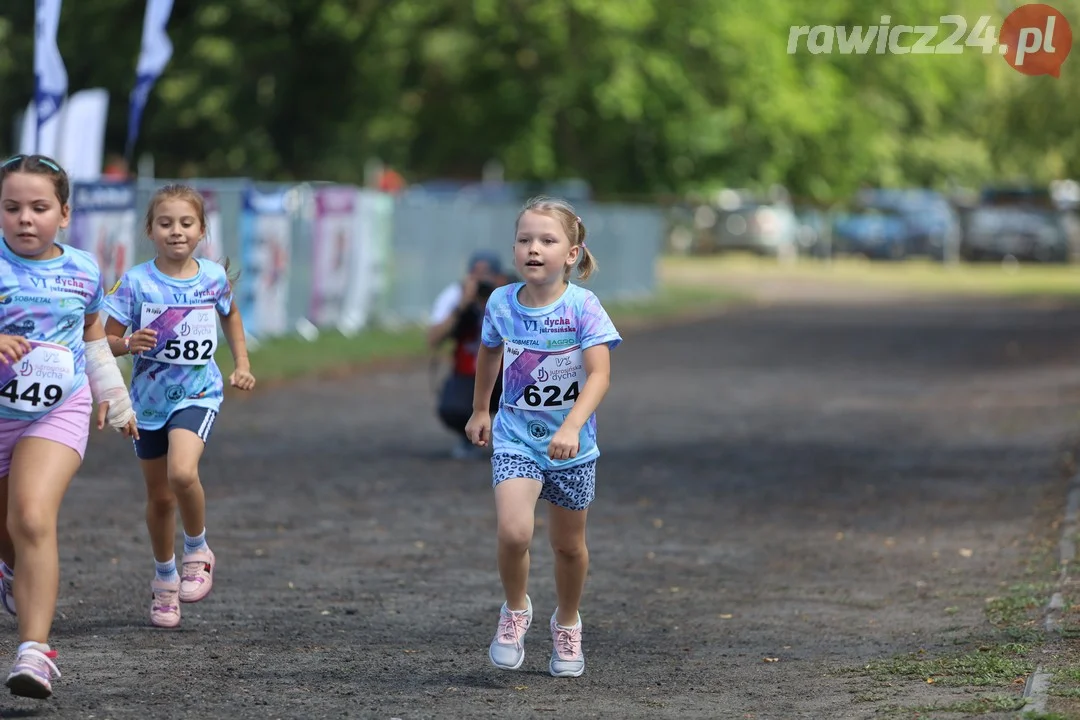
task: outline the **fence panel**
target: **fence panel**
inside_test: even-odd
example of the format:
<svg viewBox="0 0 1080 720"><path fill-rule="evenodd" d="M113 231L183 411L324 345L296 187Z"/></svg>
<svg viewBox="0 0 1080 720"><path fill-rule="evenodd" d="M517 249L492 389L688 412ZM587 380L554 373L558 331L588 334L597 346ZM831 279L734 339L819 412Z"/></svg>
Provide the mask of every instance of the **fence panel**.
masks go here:
<svg viewBox="0 0 1080 720"><path fill-rule="evenodd" d="M298 332L310 337L315 330L336 329L349 334L373 323L389 327L426 322L434 299L443 288L464 276L469 255L480 249L496 251L508 272L513 272L514 225L521 204L408 193L396 197L350 186L304 183L299 184L261 183L245 178L199 179L184 180L158 179L112 185L134 197L123 209L100 207L89 201L79 208L78 198L104 197L97 184L75 184L76 211L92 217L93 232L127 239L126 267L154 258L154 249L145 232L145 211L153 192L165 185L180 181L199 190L207 200L208 241L201 244L198 254L224 263L242 274L237 297L252 335L257 338ZM585 284L605 301L645 298L656 290L656 265L662 246L666 223L660 208L580 202L576 207L588 231L587 242L601 269ZM352 201L334 209L321 199L352 193ZM112 268L115 253L99 253L99 263ZM76 234L80 243L89 243L82 232ZM97 192L78 192L81 185Z"/></svg>

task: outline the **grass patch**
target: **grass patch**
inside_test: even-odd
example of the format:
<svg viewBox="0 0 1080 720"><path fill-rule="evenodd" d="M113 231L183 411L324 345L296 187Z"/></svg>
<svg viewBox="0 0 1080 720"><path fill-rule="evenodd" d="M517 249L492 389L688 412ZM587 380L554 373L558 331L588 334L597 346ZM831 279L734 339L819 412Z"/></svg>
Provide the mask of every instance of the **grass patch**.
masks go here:
<svg viewBox="0 0 1080 720"><path fill-rule="evenodd" d="M1044 668L1051 676L1048 697L1047 709L1056 716L1073 718L1080 715L1080 648L1076 648L1075 633L1069 633L1064 630L1076 629L1075 609L1071 612L1066 611L1062 631L1057 639L1049 644L1042 663Z"/></svg>
<svg viewBox="0 0 1080 720"><path fill-rule="evenodd" d="M1080 266L1029 264L1007 266L1000 263L965 263L947 266L926 260L914 259L901 262L871 262L850 258L838 258L828 262L806 259L787 266L770 259L739 255L701 257L664 257L661 262L661 275L666 281L700 285L721 282L726 278L761 279L783 279L872 286L956 295L986 295L1066 298L1080 300Z"/></svg>
<svg viewBox="0 0 1080 720"><path fill-rule="evenodd" d="M321 333L313 342L294 336L271 338L260 342L249 354L253 373L259 381L280 381L373 362L421 357L427 352L424 331L420 328L409 328L398 331L371 328L348 338L337 331ZM226 377L234 366L227 346L217 352L216 359Z"/></svg>
<svg viewBox="0 0 1080 720"><path fill-rule="evenodd" d="M1024 583L1011 586L1005 595L988 599L985 610L988 621L1002 632L1010 641L1033 643L1043 640L1044 633L1040 625L1044 609L1053 591L1053 585L1049 583Z"/></svg>
<svg viewBox="0 0 1080 720"><path fill-rule="evenodd" d="M323 332L313 341L292 335L264 340L249 351L253 373L260 382L274 382L359 367L373 362L400 361L429 357L424 328L413 326L397 330L371 328L348 338L335 330ZM637 301L608 303L604 306L617 326L650 323L682 316L712 312L743 300L745 295L731 290L690 286L661 286L652 298ZM216 359L226 378L234 367L228 346L221 342Z"/></svg>
<svg viewBox="0 0 1080 720"><path fill-rule="evenodd" d="M885 682L895 678L917 680L946 687L971 687L1012 686L1018 678L1029 675L1034 669L1034 663L1026 657L1028 647L1014 642L995 646L984 646L976 650L954 657L926 657L925 653L919 652L870 664L865 668L872 679Z"/></svg>
<svg viewBox="0 0 1080 720"><path fill-rule="evenodd" d="M695 286L675 286L663 286L652 299L612 303L605 306L612 321L616 324L655 320L713 311L742 302L747 299L745 294L722 288Z"/></svg>
<svg viewBox="0 0 1080 720"><path fill-rule="evenodd" d="M912 695L908 704L891 703L879 709L887 717L925 718L954 713L969 717L1022 710L1026 702L1019 692L1036 668L1036 660L1045 664L1044 648L1045 632L1042 626L1043 613L1056 584L1044 578L1051 577L1055 570L1053 557L1036 542L1021 573L1025 581L1004 585L1000 596L985 599L984 614L993 630L986 638L961 641L965 645L954 653L932 655L924 650L870 663L863 668L862 674L875 682L875 686L862 689L857 702L881 702L886 691ZM970 690L978 688L1005 691L992 694L981 694L957 700L950 697L934 703L932 687ZM1080 682L1080 671L1074 675L1064 672L1061 677Z"/></svg>

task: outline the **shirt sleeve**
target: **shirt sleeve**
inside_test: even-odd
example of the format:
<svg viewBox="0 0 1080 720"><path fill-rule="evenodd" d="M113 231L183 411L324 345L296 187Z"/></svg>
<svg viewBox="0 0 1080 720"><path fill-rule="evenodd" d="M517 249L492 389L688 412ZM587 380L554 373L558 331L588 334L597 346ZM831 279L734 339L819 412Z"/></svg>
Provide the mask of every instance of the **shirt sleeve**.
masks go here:
<svg viewBox="0 0 1080 720"><path fill-rule="evenodd" d="M104 297L103 304L105 312L127 328L133 326L134 302L134 295L129 277L125 274L109 291Z"/></svg>
<svg viewBox="0 0 1080 720"><path fill-rule="evenodd" d="M86 314L91 314L99 312L102 308L104 299L104 289L102 285L102 277L99 270L96 274L96 280L93 295L89 301L86 308Z"/></svg>
<svg viewBox="0 0 1080 720"><path fill-rule="evenodd" d="M484 346L491 348L499 347L503 341L502 335L495 321L492 311L492 308L506 306L505 293L500 289L491 295L486 303L482 325L481 336L481 341Z"/></svg>
<svg viewBox="0 0 1080 720"><path fill-rule="evenodd" d="M582 350L601 344L607 344L611 350L621 343L622 339L607 313L595 295L590 292L584 299L580 307L578 324L579 344Z"/></svg>
<svg viewBox="0 0 1080 720"><path fill-rule="evenodd" d="M215 307L219 314L226 316L230 313L233 302L233 297L232 286L224 269L222 266L219 290L216 296Z"/></svg>

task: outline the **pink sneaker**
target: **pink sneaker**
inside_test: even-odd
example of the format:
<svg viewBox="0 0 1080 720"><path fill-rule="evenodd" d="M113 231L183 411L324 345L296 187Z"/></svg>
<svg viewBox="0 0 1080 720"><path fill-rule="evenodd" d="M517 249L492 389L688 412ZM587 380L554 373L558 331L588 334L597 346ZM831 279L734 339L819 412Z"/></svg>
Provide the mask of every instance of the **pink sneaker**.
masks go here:
<svg viewBox="0 0 1080 720"><path fill-rule="evenodd" d="M556 624L556 615L552 614L550 625L553 643L553 648L549 664L549 673L555 677L578 677L583 674L585 667L585 657L582 650L582 623L579 615L577 623L571 627L564 627Z"/></svg>
<svg viewBox="0 0 1080 720"><path fill-rule="evenodd" d="M150 613L150 623L157 627L170 628L177 627L181 620L179 595L181 585L180 581L172 582L161 581L156 578L151 582L152 598Z"/></svg>
<svg viewBox="0 0 1080 720"><path fill-rule="evenodd" d="M216 563L214 553L207 547L205 550L183 555L182 560L181 579L179 593L179 601L185 603L193 603L204 599L212 589L214 568Z"/></svg>
<svg viewBox="0 0 1080 720"><path fill-rule="evenodd" d="M45 645L38 644L19 653L5 683L13 695L37 699L45 699L51 696L51 678L61 678L60 673L53 661L57 654Z"/></svg>
<svg viewBox="0 0 1080 720"><path fill-rule="evenodd" d="M15 601L13 591L14 571L4 562L0 560L0 599L6 611L13 616L17 616Z"/></svg>
<svg viewBox="0 0 1080 720"><path fill-rule="evenodd" d="M516 670L520 668L525 657L524 644L524 636L532 622L533 613L531 600L527 594L526 599L527 606L525 610L519 611L511 611L504 602L500 612L500 617L496 633L489 646L489 659L496 667L506 670Z"/></svg>

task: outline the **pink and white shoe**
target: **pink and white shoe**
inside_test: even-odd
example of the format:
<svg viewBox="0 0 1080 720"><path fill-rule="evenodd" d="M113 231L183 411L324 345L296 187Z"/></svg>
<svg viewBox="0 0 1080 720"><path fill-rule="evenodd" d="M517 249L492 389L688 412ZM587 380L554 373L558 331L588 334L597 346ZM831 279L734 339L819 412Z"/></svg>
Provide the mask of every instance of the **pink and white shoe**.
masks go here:
<svg viewBox="0 0 1080 720"><path fill-rule="evenodd" d="M58 654L46 645L37 644L19 652L5 684L13 695L37 699L46 699L52 695L51 678L61 678L60 672L53 661Z"/></svg>
<svg viewBox="0 0 1080 720"><path fill-rule="evenodd" d="M208 547L204 550L183 555L181 564L179 596L180 603L193 603L202 600L210 593L213 583L213 575L216 563L214 554Z"/></svg>
<svg viewBox="0 0 1080 720"><path fill-rule="evenodd" d="M150 610L150 621L153 626L165 628L174 628L180 624L181 617L179 596L181 584L179 580L175 582L162 581L156 578L151 582L152 598Z"/></svg>
<svg viewBox="0 0 1080 720"><path fill-rule="evenodd" d="M531 623L533 615L531 599L526 595L527 608L521 611L511 611L504 601L500 613L500 617L495 636L489 646L489 660L498 668L505 670L516 670L520 668L525 658L524 643L525 635Z"/></svg>
<svg viewBox="0 0 1080 720"><path fill-rule="evenodd" d="M582 623L579 615L577 623L571 627L557 625L555 613L550 619L550 626L553 643L553 648L549 664L549 673L555 677L578 677L583 674L585 667L585 658L582 648Z"/></svg>

